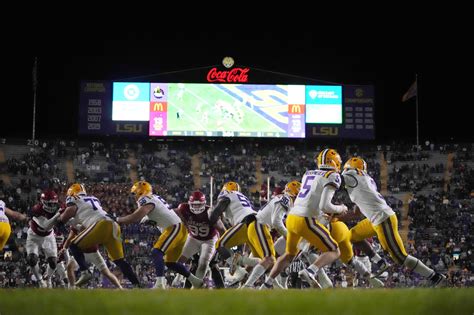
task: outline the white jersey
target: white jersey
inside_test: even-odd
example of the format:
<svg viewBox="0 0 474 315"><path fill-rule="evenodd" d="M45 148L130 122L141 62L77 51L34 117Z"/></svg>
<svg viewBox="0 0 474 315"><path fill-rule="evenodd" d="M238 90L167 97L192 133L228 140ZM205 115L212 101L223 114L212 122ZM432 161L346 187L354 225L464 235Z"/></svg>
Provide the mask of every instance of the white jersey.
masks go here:
<svg viewBox="0 0 474 315"><path fill-rule="evenodd" d="M9 220L8 217L6 215L5 211L6 207L5 203L1 200L0 201L0 222L7 222L8 224Z"/></svg>
<svg viewBox="0 0 474 315"><path fill-rule="evenodd" d="M157 226L163 230L170 226L181 223L181 220L177 214L172 210L170 205L161 197L157 195L151 194L153 195L144 196L140 197L137 202L139 206L143 206L151 203L154 207L147 215L149 219L156 222Z"/></svg>
<svg viewBox="0 0 474 315"><path fill-rule="evenodd" d="M73 204L77 206L77 210L74 217L77 224L80 224L86 228L92 225L97 222L105 219L109 219L107 216L107 212L102 209L99 199L93 196L81 195L77 196L67 196L66 201L67 206Z"/></svg>
<svg viewBox="0 0 474 315"><path fill-rule="evenodd" d="M257 219L258 223L265 224L271 228L278 230L281 235L286 236L286 228L283 222L284 217L288 212L291 205L291 201L289 197L283 194L281 194L272 198L257 214Z"/></svg>
<svg viewBox="0 0 474 315"><path fill-rule="evenodd" d="M246 216L250 215L254 215L257 213L252 208L249 200L246 196L239 192L235 191L230 192L225 190L219 194L218 199L225 198L229 198L230 202L227 208L224 213L224 216L229 220L232 225L240 224Z"/></svg>
<svg viewBox="0 0 474 315"><path fill-rule="evenodd" d="M378 225L394 214L394 211L390 208L381 194L377 191L377 187L375 182L367 173L353 169L346 169L343 173L346 188L352 201L358 206L362 214L371 221L372 225Z"/></svg>
<svg viewBox="0 0 474 315"><path fill-rule="evenodd" d="M319 208L322 192L326 186L330 185L338 189L341 182L340 174L334 171L322 170L309 170L304 175L301 182L303 183L299 193L295 201L294 207L290 210L290 214L306 217L318 218L324 210Z"/></svg>

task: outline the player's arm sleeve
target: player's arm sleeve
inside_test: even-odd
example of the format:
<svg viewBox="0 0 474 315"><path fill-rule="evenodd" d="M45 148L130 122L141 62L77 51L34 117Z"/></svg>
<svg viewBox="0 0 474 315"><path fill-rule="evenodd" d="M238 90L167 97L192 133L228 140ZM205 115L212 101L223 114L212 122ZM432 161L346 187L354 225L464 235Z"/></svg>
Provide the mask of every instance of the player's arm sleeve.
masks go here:
<svg viewBox="0 0 474 315"><path fill-rule="evenodd" d="M218 199L218 202L216 206L209 213L209 218L211 226L214 226L217 221L227 208L230 203L230 198L226 197L222 197Z"/></svg>
<svg viewBox="0 0 474 315"><path fill-rule="evenodd" d="M154 209L154 204L150 203L144 204L146 205L141 206L136 210L132 213L132 214L117 218L117 222L120 224L129 224L133 223L138 222L150 212L150 211Z"/></svg>
<svg viewBox="0 0 474 315"><path fill-rule="evenodd" d="M329 185L327 183L323 190L320 201L319 206L320 209L327 213L339 213L343 212L346 208L346 206L342 205L334 205L331 201L333 197L336 190L336 189L333 185Z"/></svg>
<svg viewBox="0 0 474 315"><path fill-rule="evenodd" d="M276 207L276 212L275 210L272 214L272 225L286 240L287 230L283 222L283 219L286 212L284 206L278 203Z"/></svg>
<svg viewBox="0 0 474 315"><path fill-rule="evenodd" d="M22 221L27 219L26 215L16 211L9 209L8 207L4 207L5 213L7 216L13 218L13 219L18 221Z"/></svg>
<svg viewBox="0 0 474 315"><path fill-rule="evenodd" d="M52 218L48 219L47 220L44 216L34 217L33 216L33 221L34 221L43 229L47 231L51 230L58 221L61 215L58 211Z"/></svg>

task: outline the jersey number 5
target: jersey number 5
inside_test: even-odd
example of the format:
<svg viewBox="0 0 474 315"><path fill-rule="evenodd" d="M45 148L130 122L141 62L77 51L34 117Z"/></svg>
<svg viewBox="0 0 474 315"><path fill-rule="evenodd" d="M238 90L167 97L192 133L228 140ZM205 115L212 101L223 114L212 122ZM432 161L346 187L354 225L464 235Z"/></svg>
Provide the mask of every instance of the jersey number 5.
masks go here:
<svg viewBox="0 0 474 315"><path fill-rule="evenodd" d="M240 200L241 204L243 207L247 207L251 208L251 205L249 199L245 196L241 194L237 193L238 199Z"/></svg>
<svg viewBox="0 0 474 315"><path fill-rule="evenodd" d="M303 186L299 194L298 195L299 198L303 198L306 197L309 192L311 188L311 185L314 180L316 176L312 175L307 177L306 178L304 182Z"/></svg>

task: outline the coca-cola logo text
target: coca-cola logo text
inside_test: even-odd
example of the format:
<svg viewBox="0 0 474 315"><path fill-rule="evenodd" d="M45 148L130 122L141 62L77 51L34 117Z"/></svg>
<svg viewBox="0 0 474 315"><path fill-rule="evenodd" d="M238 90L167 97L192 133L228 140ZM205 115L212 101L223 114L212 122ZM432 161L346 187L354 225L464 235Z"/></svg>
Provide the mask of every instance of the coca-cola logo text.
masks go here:
<svg viewBox="0 0 474 315"><path fill-rule="evenodd" d="M226 82L230 83L241 82L247 82L248 80L248 76L249 68L235 68L229 71L218 71L217 68L213 68L208 72L207 77L207 81L210 82L220 82L224 83Z"/></svg>

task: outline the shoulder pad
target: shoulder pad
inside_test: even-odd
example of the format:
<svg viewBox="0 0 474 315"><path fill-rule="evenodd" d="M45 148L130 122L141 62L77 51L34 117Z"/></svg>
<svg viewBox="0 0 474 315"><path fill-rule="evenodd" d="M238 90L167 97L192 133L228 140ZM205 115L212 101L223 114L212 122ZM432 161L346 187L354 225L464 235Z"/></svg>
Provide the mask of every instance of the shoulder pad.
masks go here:
<svg viewBox="0 0 474 315"><path fill-rule="evenodd" d="M325 173L324 177L328 179L330 184L334 185L337 188L339 188L341 184L341 177L339 173L332 171Z"/></svg>
<svg viewBox="0 0 474 315"><path fill-rule="evenodd" d="M285 196L281 196L283 197L278 201L285 209L289 209L288 208L290 204L290 200L289 197Z"/></svg>
<svg viewBox="0 0 474 315"><path fill-rule="evenodd" d="M189 204L187 203L183 203L179 204L179 205L177 209L177 211L182 212L184 212L188 210L189 208Z"/></svg>
<svg viewBox="0 0 474 315"><path fill-rule="evenodd" d="M345 170L344 170L342 174L344 175L348 174L351 175L355 176L353 175L358 175L358 173L356 169L347 169Z"/></svg>
<svg viewBox="0 0 474 315"><path fill-rule="evenodd" d="M222 190L218 196L218 199L224 197L225 197L231 193L225 190L223 192Z"/></svg>
<svg viewBox="0 0 474 315"><path fill-rule="evenodd" d="M151 198L148 196L144 196L140 198L139 198L138 203L141 207L142 206L146 204L149 203L149 202Z"/></svg>
<svg viewBox="0 0 474 315"><path fill-rule="evenodd" d="M66 205L75 204L79 198L80 197L74 196L68 196L66 199Z"/></svg>

